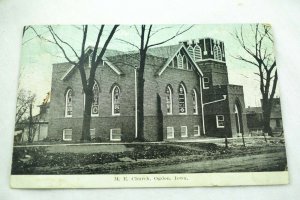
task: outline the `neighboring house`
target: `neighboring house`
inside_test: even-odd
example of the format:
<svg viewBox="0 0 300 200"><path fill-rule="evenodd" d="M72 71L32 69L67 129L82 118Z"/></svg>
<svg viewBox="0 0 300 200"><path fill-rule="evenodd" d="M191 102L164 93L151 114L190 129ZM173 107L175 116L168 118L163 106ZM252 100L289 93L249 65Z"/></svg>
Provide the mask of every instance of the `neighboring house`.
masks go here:
<svg viewBox="0 0 300 200"><path fill-rule="evenodd" d="M263 119L262 108L260 107L250 107L246 108L246 113L248 125L249 130L253 131L258 130L262 130L263 128ZM282 119L280 102L280 98L275 98L274 97L271 111L270 122L270 126L273 132L282 132L283 130Z"/></svg>
<svg viewBox="0 0 300 200"><path fill-rule="evenodd" d="M202 136L219 137L233 137L248 131L244 109L244 102L243 87L228 84L228 74L225 59L224 43L210 38L192 40L192 43L183 42L177 45L166 46L154 48L148 50L144 77L145 81L144 88L144 136L147 141L198 139ZM137 84L136 69L139 65L138 60L140 55L136 52L121 52L113 50L107 50L102 62L96 71L95 82L93 89L94 97L92 106L91 138L99 138L103 141L133 141L137 136ZM78 69L68 63L53 64L51 95L51 105L49 115L49 125L48 134L50 138L68 141L79 141L81 137L82 122L83 118L85 96L82 88L80 75ZM87 59L85 69L89 71L89 59ZM91 54L93 48L88 48L87 55Z"/></svg>

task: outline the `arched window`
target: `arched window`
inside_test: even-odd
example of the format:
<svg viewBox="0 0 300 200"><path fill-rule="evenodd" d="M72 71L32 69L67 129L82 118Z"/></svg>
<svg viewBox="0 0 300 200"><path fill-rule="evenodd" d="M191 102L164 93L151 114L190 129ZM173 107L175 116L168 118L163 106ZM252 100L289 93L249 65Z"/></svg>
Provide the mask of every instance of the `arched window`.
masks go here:
<svg viewBox="0 0 300 200"><path fill-rule="evenodd" d="M217 60L222 60L222 55L220 46L215 45L213 50L214 52L214 58Z"/></svg>
<svg viewBox="0 0 300 200"><path fill-rule="evenodd" d="M195 62L196 61L198 61L202 59L202 54L201 49L199 45L196 45L194 49Z"/></svg>
<svg viewBox="0 0 300 200"><path fill-rule="evenodd" d="M172 114L172 91L169 85L168 87L167 85L166 89L165 94L166 92L166 102L167 110L167 114Z"/></svg>
<svg viewBox="0 0 300 200"><path fill-rule="evenodd" d="M194 50L192 46L189 46L187 49L192 59L195 60L194 54Z"/></svg>
<svg viewBox="0 0 300 200"><path fill-rule="evenodd" d="M72 89L68 89L65 96L65 117L72 117L72 109L73 111L72 106L73 99L72 94L73 96L72 92L73 93Z"/></svg>
<svg viewBox="0 0 300 200"><path fill-rule="evenodd" d="M193 89L192 93L193 107L193 114L198 114L198 105L197 98L197 94L195 89Z"/></svg>
<svg viewBox="0 0 300 200"><path fill-rule="evenodd" d="M93 98L91 110L91 116L99 116L99 86L97 82L95 80L93 87Z"/></svg>
<svg viewBox="0 0 300 200"><path fill-rule="evenodd" d="M178 90L179 98L179 114L186 114L186 90L183 84L180 84L179 87L179 92Z"/></svg>
<svg viewBox="0 0 300 200"><path fill-rule="evenodd" d="M112 115L120 115L120 90L119 86L114 86L112 90Z"/></svg>
<svg viewBox="0 0 300 200"><path fill-rule="evenodd" d="M177 64L178 68L182 69L183 67L182 60L183 60L181 55L179 54L178 53L177 60Z"/></svg>

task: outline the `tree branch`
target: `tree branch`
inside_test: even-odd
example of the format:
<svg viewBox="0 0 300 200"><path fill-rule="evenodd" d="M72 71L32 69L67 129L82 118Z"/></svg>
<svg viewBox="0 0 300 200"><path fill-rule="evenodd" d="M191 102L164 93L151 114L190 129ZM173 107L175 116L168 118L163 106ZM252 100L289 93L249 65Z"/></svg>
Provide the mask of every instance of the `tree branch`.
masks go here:
<svg viewBox="0 0 300 200"><path fill-rule="evenodd" d="M76 65L78 64L74 62L69 58L64 49L58 42L56 39L56 37L52 28L50 28L50 26L48 27L53 39L54 39L55 42L54 42L60 49L64 55L64 56L68 61L70 63L74 65Z"/></svg>
<svg viewBox="0 0 300 200"><path fill-rule="evenodd" d="M118 25L114 25L114 26L111 31L103 46L103 48L102 48L100 53L97 57L96 64L95 62L97 68L98 64L99 65L106 50L108 46L108 45L110 42L117 29L120 26Z"/></svg>
<svg viewBox="0 0 300 200"><path fill-rule="evenodd" d="M104 25L102 25L98 33L96 44L94 48L93 54L92 57L92 65L95 64L96 57L99 44L100 40L101 37L104 29Z"/></svg>
<svg viewBox="0 0 300 200"><path fill-rule="evenodd" d="M55 37L56 38L62 43L68 46L73 52L78 59L80 59L79 55L77 53L73 47L68 43L64 41L54 32L52 27L50 26L48 26L51 33L51 34L55 36ZM56 44L57 43L58 43L56 39L55 38Z"/></svg>

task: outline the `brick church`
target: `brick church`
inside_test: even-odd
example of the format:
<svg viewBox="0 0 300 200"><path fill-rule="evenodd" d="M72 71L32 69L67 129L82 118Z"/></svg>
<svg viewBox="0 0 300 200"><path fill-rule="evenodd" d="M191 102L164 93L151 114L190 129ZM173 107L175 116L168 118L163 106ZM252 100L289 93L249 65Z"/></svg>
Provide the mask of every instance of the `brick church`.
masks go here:
<svg viewBox="0 0 300 200"><path fill-rule="evenodd" d="M153 48L148 50L144 76L145 80L144 91L144 136L147 141L191 140L205 137L234 137L239 136L244 132L248 132L247 124L244 109L245 109L243 87L229 84L225 53L224 42L210 38L205 38L180 43L175 45ZM140 55L136 52L122 52L114 50L107 50L101 65L97 68L93 90L94 96L91 113L92 118L91 125L91 139L97 138L102 142L133 141L137 136L137 82L136 67L139 66L138 60ZM51 92L51 104L49 112L49 127L48 137L65 141L79 141L81 137L81 132L85 100L79 72L75 67L68 63L53 64ZM87 60L85 68L89 72L89 61ZM93 48L88 48L87 53L91 53Z"/></svg>

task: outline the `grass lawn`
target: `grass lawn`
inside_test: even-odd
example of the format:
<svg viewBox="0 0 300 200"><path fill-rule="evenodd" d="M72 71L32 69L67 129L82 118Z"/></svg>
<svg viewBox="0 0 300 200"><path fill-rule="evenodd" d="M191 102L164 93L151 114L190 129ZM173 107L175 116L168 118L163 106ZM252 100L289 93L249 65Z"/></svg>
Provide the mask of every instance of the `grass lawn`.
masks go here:
<svg viewBox="0 0 300 200"><path fill-rule="evenodd" d="M164 173L168 173L168 169L174 168L174 165L178 165L186 163L193 163L232 158L271 154L280 152L283 158L281 162L274 167L260 168L256 170L286 170L286 164L284 140L281 138L271 138L266 144L262 138L257 139L251 138L246 140L246 147L242 146L241 139L231 140L228 149L224 148L224 143L220 140L213 143L187 142L174 143L170 142L151 144L153 143L106 144L72 145L35 146L17 147L14 148L13 157L12 174L106 174L131 173L146 173L141 169L154 168L164 168ZM186 173L184 169L175 169L179 172ZM219 161L218 165L223 163ZM228 167L228 171L232 170ZM159 173L158 169L155 173ZM152 173L148 170L147 172Z"/></svg>

